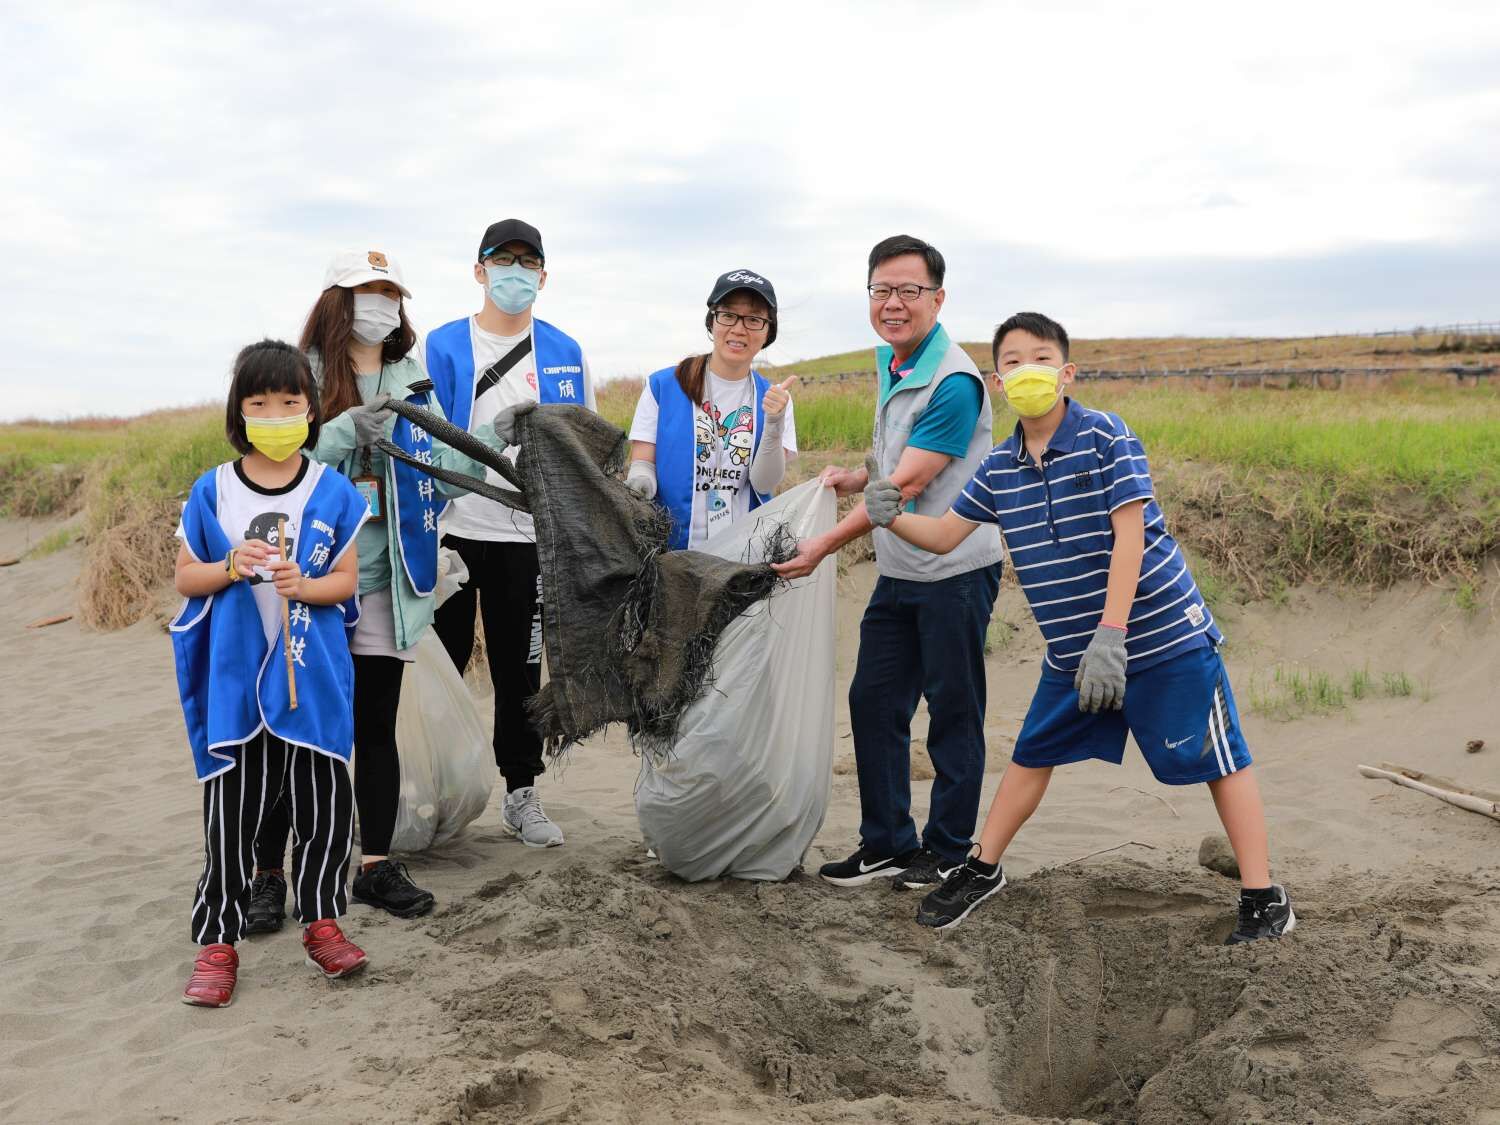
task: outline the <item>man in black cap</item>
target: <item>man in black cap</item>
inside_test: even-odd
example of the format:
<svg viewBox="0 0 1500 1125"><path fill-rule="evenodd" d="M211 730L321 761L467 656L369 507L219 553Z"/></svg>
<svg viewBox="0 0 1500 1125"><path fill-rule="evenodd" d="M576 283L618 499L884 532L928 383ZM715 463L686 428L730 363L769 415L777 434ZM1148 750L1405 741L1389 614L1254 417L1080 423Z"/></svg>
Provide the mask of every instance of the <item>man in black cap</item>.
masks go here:
<svg viewBox="0 0 1500 1125"><path fill-rule="evenodd" d="M483 620L487 655L495 696L494 753L507 788L501 827L533 848L562 845L563 831L544 812L534 784L544 770L541 739L525 713L524 701L540 688L542 635L540 578L532 517L478 496L466 495L451 502L442 517L443 544L456 550L469 570L468 581L437 610L435 628L456 667L463 671L473 650L476 601ZM486 295L478 313L443 325L427 336L425 361L447 419L484 439L493 439L493 420L499 412L524 402L569 403L596 409L594 387L579 343L558 328L533 316L532 306L548 277L541 233L534 226L513 217L490 224L480 241L473 276ZM503 484L496 472L488 471L490 483Z"/></svg>

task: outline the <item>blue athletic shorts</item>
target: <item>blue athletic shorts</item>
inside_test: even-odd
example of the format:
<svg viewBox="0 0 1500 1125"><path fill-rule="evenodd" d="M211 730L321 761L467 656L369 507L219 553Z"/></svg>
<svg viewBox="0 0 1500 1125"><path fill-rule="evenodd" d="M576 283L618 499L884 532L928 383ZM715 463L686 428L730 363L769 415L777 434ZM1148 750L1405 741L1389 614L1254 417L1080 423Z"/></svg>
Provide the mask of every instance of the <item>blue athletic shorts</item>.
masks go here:
<svg viewBox="0 0 1500 1125"><path fill-rule="evenodd" d="M1241 731L1237 709L1222 659L1214 647L1200 647L1128 676L1123 711L1080 712L1073 673L1060 673L1045 665L1013 754L1013 762L1026 767L1047 767L1094 759L1121 764L1127 733L1133 735L1157 781L1177 785L1211 781L1250 766L1251 757Z"/></svg>

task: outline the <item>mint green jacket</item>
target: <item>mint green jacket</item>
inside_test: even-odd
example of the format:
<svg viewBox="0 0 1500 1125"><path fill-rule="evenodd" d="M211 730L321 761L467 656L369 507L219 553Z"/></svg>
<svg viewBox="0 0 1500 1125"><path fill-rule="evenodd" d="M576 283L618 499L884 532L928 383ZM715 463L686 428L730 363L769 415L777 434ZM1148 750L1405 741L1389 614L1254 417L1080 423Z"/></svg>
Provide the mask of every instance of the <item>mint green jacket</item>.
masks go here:
<svg viewBox="0 0 1500 1125"><path fill-rule="evenodd" d="M435 617L436 594L420 595L411 586L401 560L401 546L397 521L388 518L379 524L367 524L361 535L383 529L386 552L371 559L362 551L358 561L361 593L384 587L382 581L372 588L371 581L377 572L391 587L396 649L412 647ZM363 473L363 460L356 446L353 421L346 412L322 424L313 456L351 479ZM380 384L385 392L403 400L412 393L411 388L428 378L415 347L405 358L382 368ZM484 480L485 466L433 437L433 465ZM395 495L394 463L378 451L371 450L371 469L383 477L387 496ZM489 424L479 427L475 437L503 453ZM461 494L462 490L433 477L436 493L445 499ZM315 350L308 357L321 388L322 363ZM440 417L444 414L434 394L424 408Z"/></svg>

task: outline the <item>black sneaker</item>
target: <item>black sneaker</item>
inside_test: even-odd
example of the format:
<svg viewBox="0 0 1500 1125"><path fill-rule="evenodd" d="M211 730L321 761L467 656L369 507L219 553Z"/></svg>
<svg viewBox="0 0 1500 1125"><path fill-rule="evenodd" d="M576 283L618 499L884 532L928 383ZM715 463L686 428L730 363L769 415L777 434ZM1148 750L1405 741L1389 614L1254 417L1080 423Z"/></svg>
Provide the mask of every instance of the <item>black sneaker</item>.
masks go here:
<svg viewBox="0 0 1500 1125"><path fill-rule="evenodd" d="M425 914L433 908L435 900L431 893L416 886L412 881L404 865L385 859L361 870L352 883L352 895L355 901L385 910L398 917L409 918Z"/></svg>
<svg viewBox="0 0 1500 1125"><path fill-rule="evenodd" d="M1007 885L1002 868L997 863L992 874L985 874L977 865L977 859L971 858L958 867L945 880L942 885L925 896L917 910L917 922L922 925L943 930L954 928L981 902Z"/></svg>
<svg viewBox="0 0 1500 1125"><path fill-rule="evenodd" d="M897 879L898 883L908 889L919 889L928 885L942 883L945 879L962 865L963 861L947 860L924 847L917 854L906 869Z"/></svg>
<svg viewBox="0 0 1500 1125"><path fill-rule="evenodd" d="M1295 929L1296 919L1284 886L1274 884L1269 890L1258 892L1242 892L1239 903L1237 926L1223 943L1227 945L1246 943L1266 938L1278 938Z"/></svg>
<svg viewBox="0 0 1500 1125"><path fill-rule="evenodd" d="M283 926L288 886L283 876L273 872L258 872L252 884L250 901L246 916L246 934L278 932Z"/></svg>
<svg viewBox="0 0 1500 1125"><path fill-rule="evenodd" d="M819 870L820 876L829 883L840 886L856 886L868 883L876 879L900 876L920 853L919 849L898 857L880 857L862 846L846 860L824 864Z"/></svg>

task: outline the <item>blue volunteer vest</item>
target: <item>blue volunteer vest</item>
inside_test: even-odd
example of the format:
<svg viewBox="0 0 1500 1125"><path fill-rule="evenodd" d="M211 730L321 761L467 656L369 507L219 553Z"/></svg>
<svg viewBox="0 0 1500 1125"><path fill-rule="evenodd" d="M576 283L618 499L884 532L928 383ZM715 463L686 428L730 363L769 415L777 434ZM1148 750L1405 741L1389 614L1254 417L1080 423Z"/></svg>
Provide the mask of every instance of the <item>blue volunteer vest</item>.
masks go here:
<svg viewBox="0 0 1500 1125"><path fill-rule="evenodd" d="M236 749L264 728L289 743L349 761L353 743L353 669L346 632L359 617L355 597L338 606L291 603L291 634L294 647L298 708L291 710L281 629L268 647L250 584L240 580L214 595L188 598L169 625L185 722L199 782L205 781L237 765ZM307 471L318 474L304 509L295 554L304 575L325 576L354 541L367 512L365 501L345 476L313 461ZM195 482L181 515L187 548L200 562L223 560L232 544L216 516L220 472L233 472L232 463L208 471Z"/></svg>
<svg viewBox="0 0 1500 1125"><path fill-rule="evenodd" d="M657 501L672 517L672 534L668 545L673 549L684 549L689 545L695 478L696 444L695 415L701 406L691 402L677 381L674 366L654 372L648 379L648 389L658 404L656 467L658 483ZM771 384L753 369L751 375L755 388L752 460L759 445L764 428L763 399ZM768 501L771 495L756 492L750 484L747 473L743 487L750 489L750 510Z"/></svg>
<svg viewBox="0 0 1500 1125"><path fill-rule="evenodd" d="M426 343L426 365L429 376L436 385L438 400L448 420L466 431L470 431L476 380L469 317L446 323L428 335ZM532 336L539 402L585 405L588 400L581 347L575 340L547 322L532 318Z"/></svg>
<svg viewBox="0 0 1500 1125"><path fill-rule="evenodd" d="M411 587L420 596L429 596L435 589L437 576L439 507L432 478L406 462L388 456L387 463L392 489L391 501L397 526L402 566ZM391 440L403 451L426 464L432 462L432 440L427 431L398 415ZM418 407L429 408L431 391L409 394L404 400Z"/></svg>

